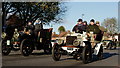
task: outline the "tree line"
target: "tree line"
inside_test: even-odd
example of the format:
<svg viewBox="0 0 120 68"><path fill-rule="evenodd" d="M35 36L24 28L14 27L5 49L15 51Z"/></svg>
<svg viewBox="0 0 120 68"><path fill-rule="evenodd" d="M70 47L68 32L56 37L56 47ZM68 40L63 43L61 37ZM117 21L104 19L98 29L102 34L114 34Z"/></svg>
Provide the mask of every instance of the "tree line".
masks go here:
<svg viewBox="0 0 120 68"><path fill-rule="evenodd" d="M42 21L42 22L46 22L44 23L50 25L48 24L52 21L56 23L60 23L62 20L62 16L65 14L66 10L66 6L62 5L64 4L60 2L3 2L2 5L2 24L4 25L7 23L5 22L9 20L13 17L17 17L17 19L21 20L18 22L24 25L29 21L34 22L38 19Z"/></svg>

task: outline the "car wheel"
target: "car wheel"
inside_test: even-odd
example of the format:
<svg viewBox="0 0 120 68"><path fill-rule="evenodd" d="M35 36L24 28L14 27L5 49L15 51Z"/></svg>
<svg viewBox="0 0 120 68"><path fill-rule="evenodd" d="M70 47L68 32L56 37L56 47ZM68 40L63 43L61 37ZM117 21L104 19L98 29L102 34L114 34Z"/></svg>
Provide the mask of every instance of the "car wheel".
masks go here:
<svg viewBox="0 0 120 68"><path fill-rule="evenodd" d="M21 54L24 56L29 56L32 52L33 50L31 41L30 41L26 39L24 39L21 43L20 48Z"/></svg>
<svg viewBox="0 0 120 68"><path fill-rule="evenodd" d="M58 44L54 44L54 45L52 49L52 57L55 61L59 61L61 57L60 46Z"/></svg>
<svg viewBox="0 0 120 68"><path fill-rule="evenodd" d="M9 53L11 52L11 46L9 45L7 45L7 40L3 40L2 43L2 55L6 56L10 54Z"/></svg>
<svg viewBox="0 0 120 68"><path fill-rule="evenodd" d="M86 44L83 49L82 54L82 60L84 64L89 63L92 59L92 55L91 50L89 46L89 45Z"/></svg>

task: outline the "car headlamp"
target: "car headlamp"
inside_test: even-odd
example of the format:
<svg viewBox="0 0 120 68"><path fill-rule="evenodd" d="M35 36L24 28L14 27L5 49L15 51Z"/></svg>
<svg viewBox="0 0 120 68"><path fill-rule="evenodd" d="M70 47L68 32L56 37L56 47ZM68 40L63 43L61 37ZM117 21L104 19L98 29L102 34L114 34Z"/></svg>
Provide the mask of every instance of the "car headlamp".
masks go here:
<svg viewBox="0 0 120 68"><path fill-rule="evenodd" d="M60 44L64 43L64 40L60 39L58 39L57 38L56 43Z"/></svg>
<svg viewBox="0 0 120 68"><path fill-rule="evenodd" d="M4 32L3 31L1 37L4 38L6 37L6 33Z"/></svg>
<svg viewBox="0 0 120 68"><path fill-rule="evenodd" d="M78 46L79 44L79 42L76 38L73 42L74 47L75 46Z"/></svg>
<svg viewBox="0 0 120 68"><path fill-rule="evenodd" d="M19 33L14 33L13 37L16 38L18 38L19 37Z"/></svg>

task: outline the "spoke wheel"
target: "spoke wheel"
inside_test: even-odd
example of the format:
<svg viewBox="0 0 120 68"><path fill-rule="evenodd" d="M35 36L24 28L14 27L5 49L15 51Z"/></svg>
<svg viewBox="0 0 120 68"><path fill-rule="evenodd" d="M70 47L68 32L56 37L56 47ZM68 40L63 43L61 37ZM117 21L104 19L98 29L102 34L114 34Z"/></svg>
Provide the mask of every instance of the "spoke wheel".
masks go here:
<svg viewBox="0 0 120 68"><path fill-rule="evenodd" d="M54 44L53 48L52 49L52 57L55 61L59 61L61 57L61 55L60 46L58 44Z"/></svg>
<svg viewBox="0 0 120 68"><path fill-rule="evenodd" d="M83 48L82 56L82 60L84 64L85 64L91 61L92 57L91 50L89 46L88 45L84 45L86 46Z"/></svg>
<svg viewBox="0 0 120 68"><path fill-rule="evenodd" d="M6 55L5 56L9 55L9 54L11 51L11 46L9 45L8 47L7 42L8 41L3 40L5 41L2 41L2 55Z"/></svg>
<svg viewBox="0 0 120 68"><path fill-rule="evenodd" d="M31 41L25 39L21 42L20 51L21 49L21 54L25 56L29 56L32 52L33 51Z"/></svg>

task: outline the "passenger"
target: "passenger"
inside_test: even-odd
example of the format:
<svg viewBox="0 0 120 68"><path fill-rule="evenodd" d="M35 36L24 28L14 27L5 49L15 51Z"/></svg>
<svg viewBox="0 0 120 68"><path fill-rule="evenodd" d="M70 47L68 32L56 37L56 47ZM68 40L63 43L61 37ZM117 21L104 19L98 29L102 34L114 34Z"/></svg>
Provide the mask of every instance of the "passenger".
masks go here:
<svg viewBox="0 0 120 68"><path fill-rule="evenodd" d="M84 21L83 24L82 29L85 33L86 32L87 26L87 21Z"/></svg>
<svg viewBox="0 0 120 68"><path fill-rule="evenodd" d="M76 33L82 33L83 32L82 25L83 27L82 19L78 19L77 23L78 22L73 28L72 31Z"/></svg>
<svg viewBox="0 0 120 68"><path fill-rule="evenodd" d="M38 38L38 34L41 29L43 29L42 21L40 24L40 21L36 20L35 24L34 22L35 28L35 32L34 30L35 34L35 37Z"/></svg>
<svg viewBox="0 0 120 68"><path fill-rule="evenodd" d="M100 30L100 35L99 33L97 39L98 37L100 42L101 41L104 33L106 30L104 27L100 26L100 22L98 21L96 21L96 25L98 26Z"/></svg>
<svg viewBox="0 0 120 68"><path fill-rule="evenodd" d="M36 26L32 25L32 22L28 22L28 25L25 27L27 32L28 30L32 36L33 34L34 36L34 31L35 27Z"/></svg>

